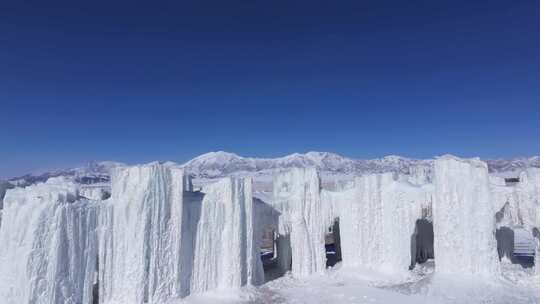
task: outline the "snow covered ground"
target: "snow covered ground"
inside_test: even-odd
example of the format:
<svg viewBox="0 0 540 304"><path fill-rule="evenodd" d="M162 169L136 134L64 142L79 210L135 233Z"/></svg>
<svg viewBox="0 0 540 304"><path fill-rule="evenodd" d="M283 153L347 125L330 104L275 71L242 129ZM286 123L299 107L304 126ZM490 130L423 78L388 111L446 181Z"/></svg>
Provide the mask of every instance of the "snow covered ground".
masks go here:
<svg viewBox="0 0 540 304"><path fill-rule="evenodd" d="M379 303L420 304L425 303L458 304L488 303L495 304L513 304L540 303L540 279L534 276L532 269L525 269L518 265L502 263L503 275L499 280L485 281L463 276L447 276L439 277L433 273L434 262L430 260L410 273L409 277L402 279L361 268L342 268L341 263L329 269L325 273L299 279L288 275L258 287L246 287L238 290L216 291L200 295L194 295L176 302L180 304L233 303L284 303L297 304L320 303Z"/></svg>

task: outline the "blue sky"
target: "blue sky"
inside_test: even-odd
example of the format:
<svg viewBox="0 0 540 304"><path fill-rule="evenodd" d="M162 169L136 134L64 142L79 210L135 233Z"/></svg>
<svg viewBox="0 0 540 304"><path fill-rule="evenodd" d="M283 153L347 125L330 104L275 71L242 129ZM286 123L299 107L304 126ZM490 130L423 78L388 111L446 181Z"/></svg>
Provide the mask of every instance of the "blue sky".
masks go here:
<svg viewBox="0 0 540 304"><path fill-rule="evenodd" d="M313 150L330 151L357 158L370 158L393 154L422 158L445 153L491 158L540 155L540 3L533 1L203 1L3 1L0 6L0 177L12 176L37 170L78 165L90 160L115 160L136 163L159 159L182 162L207 151L224 150L247 156L270 157Z"/></svg>

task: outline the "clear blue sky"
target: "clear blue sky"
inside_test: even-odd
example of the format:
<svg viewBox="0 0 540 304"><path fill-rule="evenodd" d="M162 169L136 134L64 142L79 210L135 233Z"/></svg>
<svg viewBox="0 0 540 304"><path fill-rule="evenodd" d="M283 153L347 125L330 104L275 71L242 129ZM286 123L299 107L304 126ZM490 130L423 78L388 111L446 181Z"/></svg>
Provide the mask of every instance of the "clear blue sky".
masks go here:
<svg viewBox="0 0 540 304"><path fill-rule="evenodd" d="M275 156L312 150L330 151L357 158L370 158L393 154L422 158L445 153L492 158L540 154L540 1L266 1L8 1L0 3L0 177L12 176L34 170L77 165L90 160L116 160L134 163L156 160L185 161L198 154L214 150L225 150L248 156Z"/></svg>

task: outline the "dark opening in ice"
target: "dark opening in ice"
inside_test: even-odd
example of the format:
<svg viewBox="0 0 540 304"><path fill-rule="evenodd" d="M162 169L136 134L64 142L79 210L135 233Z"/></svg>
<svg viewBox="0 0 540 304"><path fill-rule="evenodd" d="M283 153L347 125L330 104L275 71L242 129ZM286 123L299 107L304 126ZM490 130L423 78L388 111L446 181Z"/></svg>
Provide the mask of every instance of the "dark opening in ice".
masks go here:
<svg viewBox="0 0 540 304"><path fill-rule="evenodd" d="M291 270L292 266L292 256L290 240L290 236L279 235L274 231L272 229L271 233L265 233L263 240L263 245L261 249L261 258L264 270L265 278L265 282L271 281L283 276L287 272Z"/></svg>
<svg viewBox="0 0 540 304"><path fill-rule="evenodd" d="M414 269L416 264L421 264L425 262L430 259L434 259L434 248L433 244L434 240L433 223L426 219L417 219L415 227L415 231L411 237L411 264L409 268L410 270Z"/></svg>
<svg viewBox="0 0 540 304"><path fill-rule="evenodd" d="M497 251L500 260L506 257L511 263L520 265L525 268L529 268L534 266L535 254L535 248L534 231L530 232L522 228L513 229L505 226L497 229L495 235L497 242Z"/></svg>
<svg viewBox="0 0 540 304"><path fill-rule="evenodd" d="M339 219L337 219L329 230L325 238L326 260L326 267L333 267L334 265L342 260L341 253L340 232L339 223Z"/></svg>

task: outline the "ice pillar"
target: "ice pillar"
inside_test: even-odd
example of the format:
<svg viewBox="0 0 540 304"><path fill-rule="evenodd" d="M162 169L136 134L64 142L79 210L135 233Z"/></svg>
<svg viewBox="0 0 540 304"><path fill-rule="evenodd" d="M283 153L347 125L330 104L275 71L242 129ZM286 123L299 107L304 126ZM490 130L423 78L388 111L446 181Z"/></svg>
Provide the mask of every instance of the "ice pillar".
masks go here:
<svg viewBox="0 0 540 304"><path fill-rule="evenodd" d="M414 186L408 183L398 181L393 173L386 173L361 176L355 179L355 186L348 195L343 197L339 203L340 226L343 263L347 266L361 266L387 272L406 272L410 264L411 258L411 236L414 232L416 220L422 217L422 206L428 204L431 199L430 189L426 186Z"/></svg>
<svg viewBox="0 0 540 304"><path fill-rule="evenodd" d="M183 170L154 163L147 165L114 169L112 176L112 195L110 205L104 207L99 217L103 223L100 244L100 296L102 303L160 303L173 297L181 296L186 284L180 257L185 247L192 244L182 244L182 237L187 231L182 231L183 199Z"/></svg>
<svg viewBox="0 0 540 304"><path fill-rule="evenodd" d="M486 164L477 159L464 160L451 156L443 156L435 160L435 197L433 209L434 237L434 247L436 262L436 273L452 274L456 273L463 274L492 276L501 272L497 257L495 233L495 216L496 211L490 199L488 169Z"/></svg>
<svg viewBox="0 0 540 304"><path fill-rule="evenodd" d="M290 234L290 238L292 261L292 273L297 276L304 276L324 271L326 266L325 245L325 236L326 230L331 224L321 201L320 194L320 182L317 171L313 168L302 169L298 168L274 176L274 204L277 210L281 212L279 223L279 234L284 235Z"/></svg>
<svg viewBox="0 0 540 304"><path fill-rule="evenodd" d="M201 206L201 214L196 233L194 266L191 287L192 292L201 292L216 288L220 289L235 288L245 285L260 284L264 282L264 274L260 257L260 252L256 238L260 229L255 222L251 179L240 179L226 178L206 187Z"/></svg>
<svg viewBox="0 0 540 304"><path fill-rule="evenodd" d="M96 224L96 203L85 199L77 200L77 190L74 184L61 178L54 178L44 183L8 191L4 200L3 221L0 231L0 297L3 304L30 304L45 303L49 304L72 303L92 304L92 287L97 253Z"/></svg>

